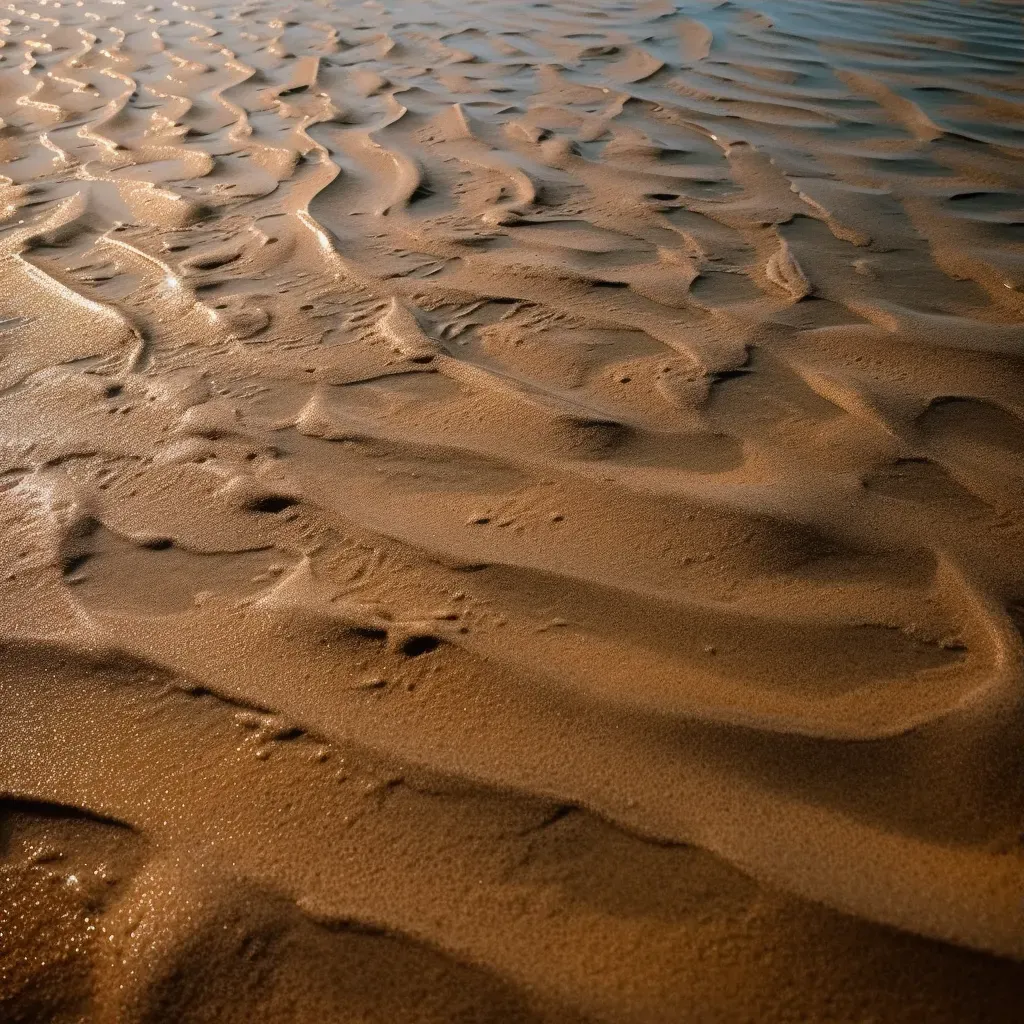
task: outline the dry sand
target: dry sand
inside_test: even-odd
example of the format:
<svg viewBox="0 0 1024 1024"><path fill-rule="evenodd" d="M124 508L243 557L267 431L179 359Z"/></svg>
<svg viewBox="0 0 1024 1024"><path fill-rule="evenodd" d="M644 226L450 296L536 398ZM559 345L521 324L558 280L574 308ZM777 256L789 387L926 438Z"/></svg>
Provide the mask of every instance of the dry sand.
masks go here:
<svg viewBox="0 0 1024 1024"><path fill-rule="evenodd" d="M0 637L0 1017L5 1021L615 1022L1018 1021L1024 995L1024 280L1024 33L1019 5L995 2L483 0L185 4L176 0L17 0L0 12Z"/></svg>

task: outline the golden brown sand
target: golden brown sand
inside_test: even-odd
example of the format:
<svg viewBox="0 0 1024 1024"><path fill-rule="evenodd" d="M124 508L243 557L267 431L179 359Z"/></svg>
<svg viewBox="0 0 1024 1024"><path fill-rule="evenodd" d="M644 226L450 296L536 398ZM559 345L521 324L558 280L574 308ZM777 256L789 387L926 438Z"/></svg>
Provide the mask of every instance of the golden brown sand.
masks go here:
<svg viewBox="0 0 1024 1024"><path fill-rule="evenodd" d="M1024 29L1019 4L821 0L388 0L188 4L174 0L15 0L0 12L0 1001L2 1021L613 1022L959 1022L1020 1020L1024 1004Z"/></svg>

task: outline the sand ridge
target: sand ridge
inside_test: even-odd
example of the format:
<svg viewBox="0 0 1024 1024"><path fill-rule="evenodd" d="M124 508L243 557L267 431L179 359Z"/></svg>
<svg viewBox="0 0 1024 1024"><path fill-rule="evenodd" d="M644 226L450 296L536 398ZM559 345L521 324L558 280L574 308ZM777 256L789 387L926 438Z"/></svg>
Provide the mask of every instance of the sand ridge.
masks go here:
<svg viewBox="0 0 1024 1024"><path fill-rule="evenodd" d="M1011 3L768 2L330 3L35 2L8 5L0 22L0 724L0 881L13 908L0 932L0 1013L19 1020L1001 1020L1024 979L1024 516L1024 326L1024 22ZM309 963L336 965L312 982Z"/></svg>

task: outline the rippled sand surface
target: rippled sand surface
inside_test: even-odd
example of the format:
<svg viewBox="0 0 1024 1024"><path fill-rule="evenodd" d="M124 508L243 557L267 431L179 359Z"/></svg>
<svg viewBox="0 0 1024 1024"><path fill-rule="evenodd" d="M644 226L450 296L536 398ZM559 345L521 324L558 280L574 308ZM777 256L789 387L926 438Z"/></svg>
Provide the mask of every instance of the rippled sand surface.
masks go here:
<svg viewBox="0 0 1024 1024"><path fill-rule="evenodd" d="M36 0L0 10L0 1019L7 1021L956 1022L1018 1020L1024 969L1024 21L1016 3L693 0L160 3Z"/></svg>

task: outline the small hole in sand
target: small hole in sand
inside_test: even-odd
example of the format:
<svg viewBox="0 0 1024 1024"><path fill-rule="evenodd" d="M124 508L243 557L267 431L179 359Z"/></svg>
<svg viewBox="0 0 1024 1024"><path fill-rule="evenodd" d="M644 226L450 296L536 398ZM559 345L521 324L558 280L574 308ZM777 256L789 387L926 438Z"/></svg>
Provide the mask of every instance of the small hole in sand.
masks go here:
<svg viewBox="0 0 1024 1024"><path fill-rule="evenodd" d="M401 646L401 652L410 657L415 657L432 652L439 646L440 640L436 637L429 635L421 635L408 638Z"/></svg>
<svg viewBox="0 0 1024 1024"><path fill-rule="evenodd" d="M248 507L253 511L264 513L278 513L297 504L296 499L285 495L271 495L255 499Z"/></svg>

